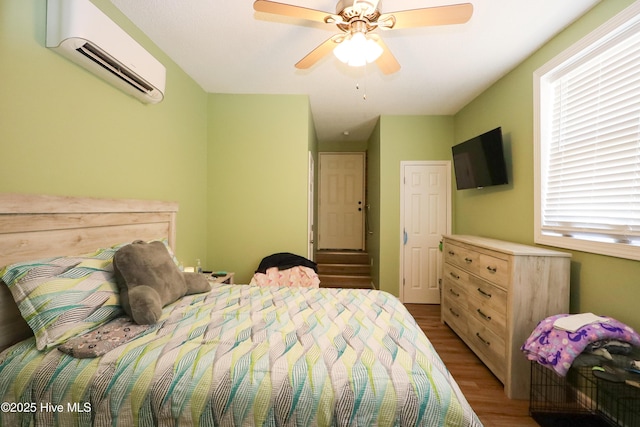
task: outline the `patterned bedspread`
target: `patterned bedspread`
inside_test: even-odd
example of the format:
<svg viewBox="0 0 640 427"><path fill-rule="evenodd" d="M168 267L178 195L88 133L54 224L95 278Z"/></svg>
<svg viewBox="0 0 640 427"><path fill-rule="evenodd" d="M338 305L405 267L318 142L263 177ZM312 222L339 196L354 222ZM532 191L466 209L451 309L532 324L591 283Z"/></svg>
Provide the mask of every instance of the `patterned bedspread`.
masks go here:
<svg viewBox="0 0 640 427"><path fill-rule="evenodd" d="M154 330L97 358L77 359L56 349L37 351L33 337L0 353L0 401L4 402L0 417L1 426L153 426L314 426L482 426L430 343L403 305L393 296L381 291L216 285L209 294L189 296L165 308L161 322Z"/></svg>

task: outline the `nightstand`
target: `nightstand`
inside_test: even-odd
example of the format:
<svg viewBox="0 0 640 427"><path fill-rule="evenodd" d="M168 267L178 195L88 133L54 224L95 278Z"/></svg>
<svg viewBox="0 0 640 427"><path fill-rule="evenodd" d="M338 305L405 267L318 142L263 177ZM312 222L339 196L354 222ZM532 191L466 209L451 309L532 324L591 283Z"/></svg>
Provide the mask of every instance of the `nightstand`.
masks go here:
<svg viewBox="0 0 640 427"><path fill-rule="evenodd" d="M234 277L235 273L233 272L228 272L224 275L220 275L216 274L213 273L208 276L207 279L211 284L234 284Z"/></svg>

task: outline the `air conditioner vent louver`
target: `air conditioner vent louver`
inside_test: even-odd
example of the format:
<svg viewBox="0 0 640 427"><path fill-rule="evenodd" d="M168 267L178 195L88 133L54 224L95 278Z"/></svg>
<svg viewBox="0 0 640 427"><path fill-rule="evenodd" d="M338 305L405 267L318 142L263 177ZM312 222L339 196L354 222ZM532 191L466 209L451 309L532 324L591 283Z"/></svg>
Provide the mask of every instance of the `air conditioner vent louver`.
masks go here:
<svg viewBox="0 0 640 427"><path fill-rule="evenodd" d="M159 103L164 97L166 74L166 68L89 0L47 0L47 29L46 46L99 76L114 86L146 103Z"/></svg>
<svg viewBox="0 0 640 427"><path fill-rule="evenodd" d="M152 92L153 88L121 66L109 56L96 47L88 43L86 43L76 50L99 65L139 91L143 93L147 93Z"/></svg>

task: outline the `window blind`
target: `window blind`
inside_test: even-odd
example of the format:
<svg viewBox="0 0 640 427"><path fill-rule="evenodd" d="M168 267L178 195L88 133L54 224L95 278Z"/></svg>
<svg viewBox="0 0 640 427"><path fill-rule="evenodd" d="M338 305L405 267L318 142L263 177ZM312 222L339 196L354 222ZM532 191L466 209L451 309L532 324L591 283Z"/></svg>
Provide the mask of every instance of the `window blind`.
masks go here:
<svg viewBox="0 0 640 427"><path fill-rule="evenodd" d="M550 110L547 125L547 144L543 163L541 232L548 234L574 237L597 241L640 244L640 32L634 31L612 41L577 61L568 69L556 73L547 80Z"/></svg>

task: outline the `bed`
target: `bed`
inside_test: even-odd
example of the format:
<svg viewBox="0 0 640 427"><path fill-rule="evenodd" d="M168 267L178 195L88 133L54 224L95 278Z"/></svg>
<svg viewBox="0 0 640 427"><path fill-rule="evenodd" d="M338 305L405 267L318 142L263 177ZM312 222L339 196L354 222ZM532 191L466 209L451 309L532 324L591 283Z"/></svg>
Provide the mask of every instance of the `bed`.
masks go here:
<svg viewBox="0 0 640 427"><path fill-rule="evenodd" d="M24 300L15 297L5 283L0 286L0 425L49 426L239 426L263 425L320 426L345 425L482 426L435 350L402 304L394 296L375 290L326 289L215 284L209 293L186 296L164 308L161 320L95 357L76 357L61 350L118 322L128 321L119 310L109 257L123 244L136 240L163 240L171 250L175 247L176 204L162 202L0 194L0 264L13 266L3 270L7 282L29 284L40 298L64 298L66 304L35 328L33 320L41 315L25 313ZM73 300L79 289L86 294L80 302ZM31 301L31 306L56 306L48 299L46 305Z"/></svg>

